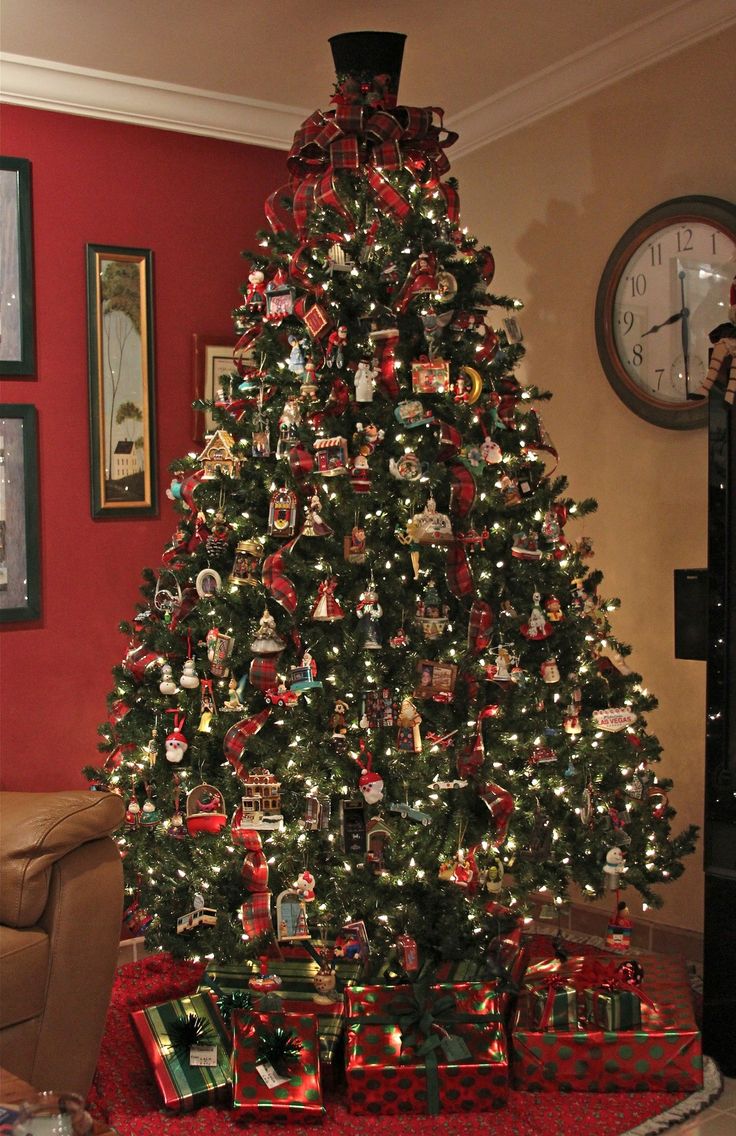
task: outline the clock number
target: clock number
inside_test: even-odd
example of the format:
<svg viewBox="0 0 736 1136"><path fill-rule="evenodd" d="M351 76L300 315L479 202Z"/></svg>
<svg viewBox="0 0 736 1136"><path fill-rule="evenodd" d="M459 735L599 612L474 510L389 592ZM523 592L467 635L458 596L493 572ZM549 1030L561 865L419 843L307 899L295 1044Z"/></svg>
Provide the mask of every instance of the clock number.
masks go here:
<svg viewBox="0 0 736 1136"><path fill-rule="evenodd" d="M622 314L622 318L624 326L624 335L628 334L632 330L635 320L634 312L628 311L624 311Z"/></svg>
<svg viewBox="0 0 736 1136"><path fill-rule="evenodd" d="M689 228L685 228L677 231L677 238L678 252L684 252L693 250L692 240L693 230ZM682 235L686 233L686 237Z"/></svg>
<svg viewBox="0 0 736 1136"><path fill-rule="evenodd" d="M663 368L655 368L655 374L657 377L656 388L658 392L660 389L662 380L665 372Z"/></svg>
<svg viewBox="0 0 736 1136"><path fill-rule="evenodd" d="M640 367L643 361L643 346L639 343L634 345L632 352L632 356L633 366Z"/></svg>
<svg viewBox="0 0 736 1136"><path fill-rule="evenodd" d="M646 277L644 273L639 273L630 277L632 298L636 298L642 296L646 293Z"/></svg>
<svg viewBox="0 0 736 1136"><path fill-rule="evenodd" d="M661 243L658 242L650 246L651 264L652 267L662 266L662 256Z"/></svg>
<svg viewBox="0 0 736 1136"><path fill-rule="evenodd" d="M713 231L711 235L712 249L712 255L716 255L717 250L716 243L716 238L717 234Z"/></svg>

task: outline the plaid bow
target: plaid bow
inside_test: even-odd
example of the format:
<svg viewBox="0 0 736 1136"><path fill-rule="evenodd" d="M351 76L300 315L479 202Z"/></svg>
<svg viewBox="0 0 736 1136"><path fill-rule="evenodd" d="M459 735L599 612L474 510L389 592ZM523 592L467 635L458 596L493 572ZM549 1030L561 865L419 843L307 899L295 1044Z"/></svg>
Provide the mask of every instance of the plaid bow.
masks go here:
<svg viewBox="0 0 736 1136"><path fill-rule="evenodd" d="M267 557L264 562L262 572L262 583L272 596L288 613L293 615L297 606L297 596L296 589L293 583L285 574L283 570L285 554L292 548L295 543L293 539L281 549Z"/></svg>
<svg viewBox="0 0 736 1136"><path fill-rule="evenodd" d="M252 939L273 931L271 919L271 910L270 903L272 894L268 891L254 893L245 900L242 906L241 913L242 925L247 936Z"/></svg>

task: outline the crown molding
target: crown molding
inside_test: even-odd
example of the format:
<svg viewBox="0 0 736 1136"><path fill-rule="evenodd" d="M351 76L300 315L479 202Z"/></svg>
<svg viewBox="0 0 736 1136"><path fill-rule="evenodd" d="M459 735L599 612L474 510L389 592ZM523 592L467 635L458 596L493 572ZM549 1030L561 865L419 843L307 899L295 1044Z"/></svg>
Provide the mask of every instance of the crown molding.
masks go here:
<svg viewBox="0 0 736 1136"><path fill-rule="evenodd" d="M277 149L289 149L295 132L310 112L302 109L194 88L61 64L57 62L0 52L0 99L5 103L212 137Z"/></svg>
<svg viewBox="0 0 736 1136"><path fill-rule="evenodd" d="M574 54L448 119L447 125L460 134L459 142L452 149L452 160L465 156L566 106L578 101L699 41L717 34L736 22L736 7L732 0L680 0L652 17L638 21L586 49Z"/></svg>
<svg viewBox="0 0 736 1136"><path fill-rule="evenodd" d="M189 133L288 151L295 132L311 110L73 66L31 57L0 53L0 100L5 103ZM461 158L544 117L736 23L734 0L678 0L653 16L631 24L615 34L511 86L449 118L447 124L461 135L452 159Z"/></svg>

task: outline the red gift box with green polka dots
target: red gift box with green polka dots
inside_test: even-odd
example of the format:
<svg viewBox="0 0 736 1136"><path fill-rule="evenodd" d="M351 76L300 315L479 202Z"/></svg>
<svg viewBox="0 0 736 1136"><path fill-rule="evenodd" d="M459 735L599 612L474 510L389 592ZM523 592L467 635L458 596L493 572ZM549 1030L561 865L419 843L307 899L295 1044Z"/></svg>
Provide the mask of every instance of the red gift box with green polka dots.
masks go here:
<svg viewBox="0 0 736 1136"><path fill-rule="evenodd" d="M694 1018L691 991L683 963L678 958L639 951L636 956L644 970L642 988L655 1004L655 1009L641 1003L641 1024L635 1028L613 1031L586 1021L584 997L579 1004L580 1016L575 1028L539 1030L533 1026L531 991L522 993L513 1021L510 1043L513 1083L516 1088L528 1091L582 1091L586 1092L641 1091L688 1092L702 1088L702 1058L701 1037ZM598 951L596 957L609 963L612 956Z"/></svg>
<svg viewBox="0 0 736 1136"><path fill-rule="evenodd" d="M427 1028L427 1019L420 1025L413 1045L402 1041L400 1004L411 988L406 986L351 986L346 989L347 1036L346 1045L346 1076L348 1103L351 1113L368 1115L416 1114L490 1111L504 1106L508 1096L508 1060L501 1013L493 982L467 982L456 984L440 983L429 987L428 1007L431 1015L433 1005L452 1003L451 1008ZM455 1059L435 1050L436 1062L426 1051L426 1037L441 1035L451 1044L461 1037L467 1055Z"/></svg>
<svg viewBox="0 0 736 1136"><path fill-rule="evenodd" d="M237 1119L299 1123L322 1120L324 1113L319 1073L319 1046L315 1016L284 1013L251 1013L237 1010L232 1016L234 1039L232 1060L233 1080L233 1106ZM298 1058L283 1069L275 1069L263 1055L262 1038L278 1027L290 1032L299 1042Z"/></svg>

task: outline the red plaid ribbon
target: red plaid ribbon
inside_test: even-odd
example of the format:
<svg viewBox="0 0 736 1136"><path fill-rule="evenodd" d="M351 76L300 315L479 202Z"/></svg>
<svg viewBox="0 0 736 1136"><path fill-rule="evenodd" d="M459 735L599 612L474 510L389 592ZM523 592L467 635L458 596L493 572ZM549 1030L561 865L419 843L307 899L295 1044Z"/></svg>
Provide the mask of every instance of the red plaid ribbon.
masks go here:
<svg viewBox="0 0 736 1136"><path fill-rule="evenodd" d="M289 450L289 464L291 472L297 482L301 485L309 478L314 468L314 456L306 449L302 443L298 443Z"/></svg>
<svg viewBox="0 0 736 1136"><path fill-rule="evenodd" d="M254 829L240 829L238 835L237 842L243 845L246 849L241 875L247 889L251 894L255 894L268 892L268 863L262 848L261 839L258 831Z"/></svg>
<svg viewBox="0 0 736 1136"><path fill-rule="evenodd" d="M241 720L233 725L227 732L223 740L223 750L228 761L232 766L237 776L242 777L246 771L242 761L242 757L248 739L258 733L270 715L270 709L265 709L250 718Z"/></svg>
<svg viewBox="0 0 736 1136"><path fill-rule="evenodd" d="M249 671L249 684L264 692L275 685L277 680L277 657L272 656L268 657L261 656L253 659L250 664Z"/></svg>
<svg viewBox="0 0 736 1136"><path fill-rule="evenodd" d="M377 170L371 169L367 174L367 181L378 203L382 206L397 220L403 220L411 214L411 205L393 186L383 174Z"/></svg>
<svg viewBox="0 0 736 1136"><path fill-rule="evenodd" d="M198 511L193 498L194 493L204 476L204 470L199 470L187 477L181 482L180 491L181 498L192 512L196 514Z"/></svg>
<svg viewBox="0 0 736 1136"><path fill-rule="evenodd" d="M495 783L487 783L481 789L480 796L488 808L495 822L495 831L492 841L498 848L506 838L509 822L515 806L512 794Z"/></svg>
<svg viewBox="0 0 736 1136"><path fill-rule="evenodd" d="M296 589L293 583L284 573L284 557L293 546L296 541L292 540L286 544L283 548L267 557L264 561L262 572L262 583L272 596L289 614L293 615L297 606L297 596Z"/></svg>
<svg viewBox="0 0 736 1136"><path fill-rule="evenodd" d="M493 610L488 603L476 598L472 603L469 620L468 635L468 647L475 654L480 654L489 646L494 620Z"/></svg>
<svg viewBox="0 0 736 1136"><path fill-rule="evenodd" d="M291 199L291 190L289 185L285 184L273 192L267 199L264 205L264 211L270 227L273 233L277 235L281 235L287 231L288 226L281 221L277 211L282 201Z"/></svg>
<svg viewBox="0 0 736 1136"><path fill-rule="evenodd" d="M266 891L252 894L242 905L241 916L243 928L247 936L252 939L273 931L271 919L271 893Z"/></svg>
<svg viewBox="0 0 736 1136"><path fill-rule="evenodd" d="M474 583L467 557L465 546L462 542L456 540L447 548L446 571L447 580L451 593L458 597L470 595L474 592Z"/></svg>
<svg viewBox="0 0 736 1136"><path fill-rule="evenodd" d="M379 360L379 367L378 384L383 392L391 401L395 401L399 394L399 384L396 378L395 363L395 349L399 336L398 330L396 336L377 340L375 345Z"/></svg>

